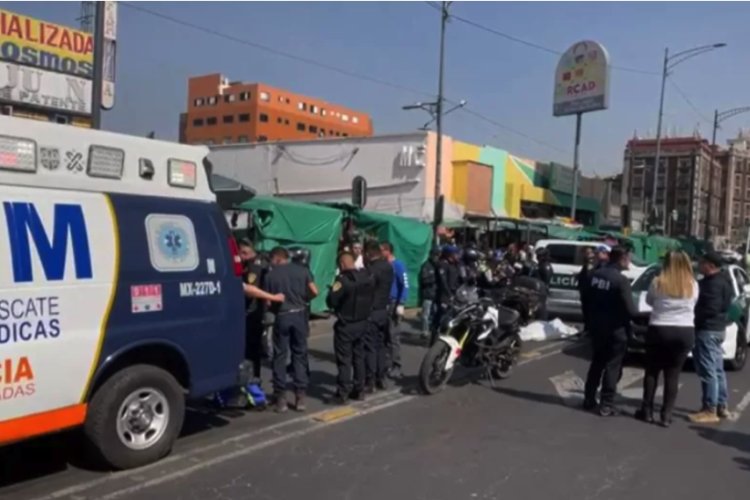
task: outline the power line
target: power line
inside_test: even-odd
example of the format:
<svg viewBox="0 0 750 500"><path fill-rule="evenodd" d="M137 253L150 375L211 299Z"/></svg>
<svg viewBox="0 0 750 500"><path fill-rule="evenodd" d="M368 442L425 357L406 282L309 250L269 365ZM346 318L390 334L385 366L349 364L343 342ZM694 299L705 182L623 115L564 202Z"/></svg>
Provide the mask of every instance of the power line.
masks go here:
<svg viewBox="0 0 750 500"><path fill-rule="evenodd" d="M173 23L209 34L227 40L290 59L338 73L346 76L404 91L416 94L428 96L433 96L433 93L427 93L421 90L358 73L335 66L287 52L265 45L224 33L214 29L187 21L182 20L129 2L120 2L120 4L132 9L166 20Z"/></svg>
<svg viewBox="0 0 750 500"><path fill-rule="evenodd" d="M713 123L712 119L706 117L697 107L683 90L671 79L668 79L670 83L682 98L689 106L698 117L703 121L709 124Z"/></svg>
<svg viewBox="0 0 750 500"><path fill-rule="evenodd" d="M290 53L252 41L221 32L217 30L180 19L128 2L119 2L126 7L168 21L172 23L218 37L229 41L247 46L296 61L327 70L352 78L424 96L434 97L434 93L424 91L356 72ZM533 137L526 133L500 123L473 110L462 108L463 111L500 129L507 131L543 146L554 150L567 153L567 151L544 141ZM446 98L445 102L457 103Z"/></svg>
<svg viewBox="0 0 750 500"><path fill-rule="evenodd" d="M529 41L509 34L484 25L464 17L453 14L451 18L480 30L519 44L551 54L561 56L564 52ZM609 67L616 70L640 74L659 76L658 72L610 64Z"/></svg>

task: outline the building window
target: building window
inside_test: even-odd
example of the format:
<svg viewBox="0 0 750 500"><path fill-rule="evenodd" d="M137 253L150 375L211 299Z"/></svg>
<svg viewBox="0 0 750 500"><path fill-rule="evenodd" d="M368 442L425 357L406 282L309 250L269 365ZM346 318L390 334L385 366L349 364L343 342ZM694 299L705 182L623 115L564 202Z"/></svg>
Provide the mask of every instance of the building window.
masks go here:
<svg viewBox="0 0 750 500"><path fill-rule="evenodd" d="M194 100L194 106L196 107L200 107L204 105L204 99L202 98L198 98Z"/></svg>
<svg viewBox="0 0 750 500"><path fill-rule="evenodd" d="M319 136L325 136L326 132L324 128L323 130L322 127L319 132Z"/></svg>
<svg viewBox="0 0 750 500"><path fill-rule="evenodd" d="M327 116L327 110L325 108L321 108L321 115L323 116Z"/></svg>
<svg viewBox="0 0 750 500"><path fill-rule="evenodd" d="M313 133L317 133L318 129L317 126L313 125L310 125L309 128L309 132Z"/></svg>
<svg viewBox="0 0 750 500"><path fill-rule="evenodd" d="M258 142L265 142L269 139L265 136L262 135L258 137Z"/></svg>
<svg viewBox="0 0 750 500"><path fill-rule="evenodd" d="M297 124L297 130L300 131L304 132L306 129L305 123L299 122Z"/></svg>
<svg viewBox="0 0 750 500"><path fill-rule="evenodd" d="M234 123L234 116L232 115L227 115L223 116L223 123L225 124L229 124Z"/></svg>
<svg viewBox="0 0 750 500"><path fill-rule="evenodd" d="M285 101L286 104L290 104L290 99L288 98L286 98Z"/></svg>
<svg viewBox="0 0 750 500"><path fill-rule="evenodd" d="M198 118L193 120L193 126L198 127L200 127L204 125L204 121L202 118Z"/></svg>
<svg viewBox="0 0 750 500"><path fill-rule="evenodd" d="M259 97L260 95L260 100L267 102L271 101L270 100L270 96L269 93L265 92L260 92Z"/></svg>
<svg viewBox="0 0 750 500"><path fill-rule="evenodd" d="M250 120L250 114L240 114L238 118L239 120L239 122L249 122Z"/></svg>
<svg viewBox="0 0 750 500"><path fill-rule="evenodd" d="M207 103L208 101L208 105L216 105L217 101L217 100L216 96L211 96L213 97L209 97Z"/></svg>
<svg viewBox="0 0 750 500"><path fill-rule="evenodd" d="M280 96L278 98L278 102L282 103L286 102L285 101L284 97Z"/></svg>
<svg viewBox="0 0 750 500"><path fill-rule="evenodd" d="M355 116L352 117L352 121L354 124L358 124L359 122L359 118Z"/></svg>
<svg viewBox="0 0 750 500"><path fill-rule="evenodd" d="M223 140L223 144L231 144L232 142L232 138L230 137L225 137Z"/></svg>
<svg viewBox="0 0 750 500"><path fill-rule="evenodd" d="M234 94L228 94L224 96L224 102L229 103L235 102L236 100L236 95Z"/></svg>
<svg viewBox="0 0 750 500"><path fill-rule="evenodd" d="M318 110L318 107L315 105L311 105L310 108L310 112L314 114L317 114Z"/></svg>
<svg viewBox="0 0 750 500"><path fill-rule="evenodd" d="M280 117L277 118L277 123L279 124L283 124L283 119Z"/></svg>
<svg viewBox="0 0 750 500"><path fill-rule="evenodd" d="M285 119L284 122L285 125L290 125L290 121L287 119Z"/></svg>
<svg viewBox="0 0 750 500"><path fill-rule="evenodd" d="M244 135L240 136L239 136L237 140L238 143L247 143L248 141L248 136Z"/></svg>
<svg viewBox="0 0 750 500"><path fill-rule="evenodd" d="M744 209L744 215L747 216L745 217L750 216L750 203L746 203Z"/></svg>
<svg viewBox="0 0 750 500"><path fill-rule="evenodd" d="M246 101L250 99L250 92L241 92L239 95L241 101Z"/></svg>
<svg viewBox="0 0 750 500"><path fill-rule="evenodd" d="M345 114L341 115L342 121L347 122L349 121L349 116Z"/></svg>
<svg viewBox="0 0 750 500"><path fill-rule="evenodd" d="M348 134L347 133L343 133L342 136L344 137L348 137Z"/></svg>
<svg viewBox="0 0 750 500"><path fill-rule="evenodd" d="M259 121L263 123L267 123L269 120L269 118L267 114L261 113L259 116Z"/></svg>
<svg viewBox="0 0 750 500"><path fill-rule="evenodd" d="M206 119L206 123L208 126L212 126L217 124L217 120L216 117L210 117Z"/></svg>
<svg viewBox="0 0 750 500"><path fill-rule="evenodd" d="M307 109L307 104L303 102L299 102L298 105L298 109L304 111L308 110Z"/></svg>

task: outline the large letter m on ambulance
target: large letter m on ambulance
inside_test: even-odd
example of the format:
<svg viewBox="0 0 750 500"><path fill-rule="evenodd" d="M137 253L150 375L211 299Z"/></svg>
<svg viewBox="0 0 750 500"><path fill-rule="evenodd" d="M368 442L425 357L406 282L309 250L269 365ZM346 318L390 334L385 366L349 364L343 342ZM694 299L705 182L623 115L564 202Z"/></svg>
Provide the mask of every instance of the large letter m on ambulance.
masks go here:
<svg viewBox="0 0 750 500"><path fill-rule="evenodd" d="M48 281L59 281L65 278L69 241L73 252L73 262L75 266L75 275L77 279L91 279L93 274L88 236L82 206L72 204L54 204L51 239L33 203L23 202L3 202L3 206L8 230L14 279L15 283L34 282L32 259L32 241L45 275Z"/></svg>

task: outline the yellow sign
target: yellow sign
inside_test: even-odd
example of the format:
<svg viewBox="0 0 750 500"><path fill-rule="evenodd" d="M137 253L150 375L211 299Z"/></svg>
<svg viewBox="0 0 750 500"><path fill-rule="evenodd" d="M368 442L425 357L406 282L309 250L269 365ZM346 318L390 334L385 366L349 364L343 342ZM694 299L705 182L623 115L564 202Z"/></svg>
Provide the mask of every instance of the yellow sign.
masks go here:
<svg viewBox="0 0 750 500"><path fill-rule="evenodd" d="M0 8L0 59L23 65L34 66L58 72L71 74L86 78L93 78L93 38L91 34L60 25L46 22L11 12Z"/></svg>

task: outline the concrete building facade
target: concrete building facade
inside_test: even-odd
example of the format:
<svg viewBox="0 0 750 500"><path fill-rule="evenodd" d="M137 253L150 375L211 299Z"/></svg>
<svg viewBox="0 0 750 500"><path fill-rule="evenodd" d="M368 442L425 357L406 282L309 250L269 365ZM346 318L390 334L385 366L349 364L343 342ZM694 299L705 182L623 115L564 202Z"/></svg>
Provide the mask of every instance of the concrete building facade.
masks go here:
<svg viewBox="0 0 750 500"><path fill-rule="evenodd" d="M226 144L339 137L362 137L371 136L373 131L372 120L368 114L318 99L260 83L231 82L218 73L190 78L188 84L187 111L179 117L180 142L191 144L219 145Z"/></svg>

